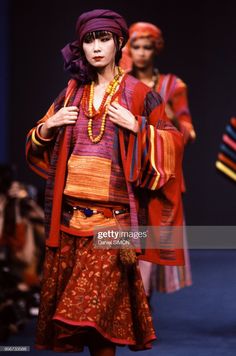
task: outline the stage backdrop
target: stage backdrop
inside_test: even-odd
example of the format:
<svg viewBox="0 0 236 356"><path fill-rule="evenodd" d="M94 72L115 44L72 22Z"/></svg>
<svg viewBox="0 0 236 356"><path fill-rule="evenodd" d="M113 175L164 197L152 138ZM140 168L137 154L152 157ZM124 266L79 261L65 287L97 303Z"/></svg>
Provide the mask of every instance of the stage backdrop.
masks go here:
<svg viewBox="0 0 236 356"><path fill-rule="evenodd" d="M7 0L1 0L0 3L0 163L5 163L8 159L8 153L7 149L8 143L8 123L7 125L8 117L7 111L8 109L8 101L9 95L8 91L9 87L9 73L10 69L8 65L9 55L9 4Z"/></svg>
<svg viewBox="0 0 236 356"><path fill-rule="evenodd" d="M236 43L235 8L234 1L226 1L224 4L206 0L202 3L198 1L144 1L142 6L136 6L130 1L59 1L21 1L12 1L10 16L11 25L10 42L10 61L11 87L9 105L9 114L10 138L8 144L8 149L11 161L17 164L20 179L35 183L42 191L44 183L28 170L24 155L25 134L45 112L52 101L66 84L69 77L63 72L63 66L60 50L66 43L74 38L74 28L77 17L82 12L96 8L110 8L123 14L129 24L136 21L151 21L162 29L165 40L165 49L157 64L161 71L175 73L186 82L189 88L189 101L198 140L186 149L184 167L187 189L184 200L187 225L235 225L236 197L236 186L217 172L215 168L215 162L222 133L229 117L236 114L235 88L236 76Z"/></svg>

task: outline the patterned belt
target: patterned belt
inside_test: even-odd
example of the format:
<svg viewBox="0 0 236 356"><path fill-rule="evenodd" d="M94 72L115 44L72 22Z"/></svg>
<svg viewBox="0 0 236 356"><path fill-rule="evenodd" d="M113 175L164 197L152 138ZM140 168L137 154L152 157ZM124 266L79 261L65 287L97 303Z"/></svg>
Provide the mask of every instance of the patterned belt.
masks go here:
<svg viewBox="0 0 236 356"><path fill-rule="evenodd" d="M90 217L95 214L101 213L105 216L103 217L109 218L114 217L112 216L122 214L130 211L129 210L128 208L119 209L115 209L107 207L96 209L92 209L87 207L75 206L70 205L66 203L65 206L68 212L72 212L74 210L78 210L82 212L86 217Z"/></svg>

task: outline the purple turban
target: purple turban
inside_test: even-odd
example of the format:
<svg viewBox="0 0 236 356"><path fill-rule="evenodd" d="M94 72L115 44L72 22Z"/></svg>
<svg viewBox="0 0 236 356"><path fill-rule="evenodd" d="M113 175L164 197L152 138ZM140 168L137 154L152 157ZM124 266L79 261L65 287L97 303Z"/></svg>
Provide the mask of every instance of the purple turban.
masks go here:
<svg viewBox="0 0 236 356"><path fill-rule="evenodd" d="M125 44L128 38L128 30L127 25L123 17L114 11L98 9L84 13L78 18L76 26L76 32L80 45L82 45L82 41L85 35L89 32L97 31L102 30L109 31L115 34L120 37L124 37Z"/></svg>
<svg viewBox="0 0 236 356"><path fill-rule="evenodd" d="M77 40L73 42L66 45L62 50L62 54L64 58L64 66L66 70L70 72L73 78L77 79L82 82L85 82L88 74L85 63L87 62L81 52L83 40L84 37L87 33L95 31L108 31L113 33L119 37L123 37L124 39L122 46L123 47L126 43L128 39L128 28L126 23L123 17L114 11L101 9L97 9L87 12L86 12L79 16L76 25L76 32Z"/></svg>

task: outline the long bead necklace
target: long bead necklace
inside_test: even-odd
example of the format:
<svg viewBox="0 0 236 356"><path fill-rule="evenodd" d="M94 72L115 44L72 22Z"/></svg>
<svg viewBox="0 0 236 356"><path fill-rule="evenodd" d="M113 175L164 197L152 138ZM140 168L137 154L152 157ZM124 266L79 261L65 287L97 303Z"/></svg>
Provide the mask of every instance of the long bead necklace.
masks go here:
<svg viewBox="0 0 236 356"><path fill-rule="evenodd" d="M118 73L108 85L105 92L103 99L99 108L96 112L93 107L94 91L94 80L90 85L89 96L88 105L88 109L87 116L89 117L88 126L88 136L91 141L91 142L96 143L100 142L103 136L105 131L107 112L108 112L108 108L115 93L120 83L120 79L123 74L122 68L118 67ZM105 106L105 108L101 122L101 126L100 131L98 135L94 137L93 134L93 120L94 116L98 114L102 111Z"/></svg>

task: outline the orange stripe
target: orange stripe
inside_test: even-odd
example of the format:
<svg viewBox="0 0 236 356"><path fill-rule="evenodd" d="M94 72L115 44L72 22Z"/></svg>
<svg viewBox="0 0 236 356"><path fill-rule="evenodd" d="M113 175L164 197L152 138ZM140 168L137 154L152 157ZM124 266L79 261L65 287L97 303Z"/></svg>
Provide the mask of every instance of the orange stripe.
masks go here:
<svg viewBox="0 0 236 356"><path fill-rule="evenodd" d="M174 174L175 168L175 152L173 139L172 134L166 131L159 130L159 133L163 140L163 146L164 166L164 172L169 176Z"/></svg>
<svg viewBox="0 0 236 356"><path fill-rule="evenodd" d="M219 153L218 155L218 159L224 163L229 166L236 171L236 164L224 155L225 154Z"/></svg>
<svg viewBox="0 0 236 356"><path fill-rule="evenodd" d="M160 177L160 173L157 168L156 166L155 159L156 154L159 154L155 152L155 141L154 143L155 137L154 126L150 125L150 141L151 149L150 158L152 166L155 170L156 172L156 176L154 181L150 189L153 190L155 190L158 184Z"/></svg>

